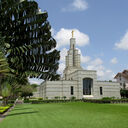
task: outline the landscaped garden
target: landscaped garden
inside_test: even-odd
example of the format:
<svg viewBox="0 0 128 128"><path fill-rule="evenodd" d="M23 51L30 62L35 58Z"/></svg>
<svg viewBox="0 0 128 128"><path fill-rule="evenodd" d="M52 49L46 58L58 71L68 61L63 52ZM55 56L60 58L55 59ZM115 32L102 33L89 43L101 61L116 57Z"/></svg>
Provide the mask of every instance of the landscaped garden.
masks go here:
<svg viewBox="0 0 128 128"><path fill-rule="evenodd" d="M76 102L69 102L67 103L56 103L36 104L27 104L17 105L9 114L0 124L0 128L50 128L127 128L128 126L128 104L96 104L92 103Z"/></svg>

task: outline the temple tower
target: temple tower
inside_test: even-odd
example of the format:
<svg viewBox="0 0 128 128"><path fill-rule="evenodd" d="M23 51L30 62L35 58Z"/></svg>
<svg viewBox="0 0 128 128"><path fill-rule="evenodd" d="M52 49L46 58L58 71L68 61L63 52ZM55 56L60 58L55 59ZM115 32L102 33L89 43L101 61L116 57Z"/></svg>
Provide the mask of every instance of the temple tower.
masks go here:
<svg viewBox="0 0 128 128"><path fill-rule="evenodd" d="M76 44L76 39L74 37L74 31L72 31L72 38L70 40L70 48L67 53L67 56L65 58L66 63L66 67L64 71L64 77L63 75L64 79L68 80L66 79L68 79L68 75L73 72L77 70L78 70L82 69L80 63L80 53L79 55L78 51L75 46Z"/></svg>

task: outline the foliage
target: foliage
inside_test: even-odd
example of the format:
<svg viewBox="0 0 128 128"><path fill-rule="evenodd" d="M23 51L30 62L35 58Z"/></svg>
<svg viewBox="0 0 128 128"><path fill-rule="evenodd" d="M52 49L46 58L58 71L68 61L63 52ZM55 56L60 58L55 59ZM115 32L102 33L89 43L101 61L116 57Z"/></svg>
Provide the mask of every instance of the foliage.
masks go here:
<svg viewBox="0 0 128 128"><path fill-rule="evenodd" d="M31 84L31 86L34 90L36 93L37 89L37 87L40 85L35 84Z"/></svg>
<svg viewBox="0 0 128 128"><path fill-rule="evenodd" d="M8 103L8 98L11 94L11 86L6 82L5 81L2 85L1 91L1 95L2 95L4 102L3 100L4 105L7 105Z"/></svg>
<svg viewBox="0 0 128 128"><path fill-rule="evenodd" d="M122 89L121 89L120 93L122 98L128 98L128 90Z"/></svg>
<svg viewBox="0 0 128 128"><path fill-rule="evenodd" d="M103 97L102 100L110 100L115 99L115 97Z"/></svg>
<svg viewBox="0 0 128 128"><path fill-rule="evenodd" d="M37 99L39 100L39 101L44 99L41 97Z"/></svg>
<svg viewBox="0 0 128 128"><path fill-rule="evenodd" d="M65 99L68 97L64 96L61 98L65 100Z"/></svg>
<svg viewBox="0 0 128 128"><path fill-rule="evenodd" d="M74 100L77 98L73 96L69 99Z"/></svg>
<svg viewBox="0 0 128 128"><path fill-rule="evenodd" d="M5 106L3 107L4 106L0 107L0 114L2 114L7 111L10 107L11 106Z"/></svg>
<svg viewBox="0 0 128 128"><path fill-rule="evenodd" d="M60 56L60 52L55 49L56 45L56 41L51 36L51 30L50 32L51 27L47 19L49 17L48 16L47 12L41 12L38 6L37 2L33 1L25 0L0 0L0 31L2 36L5 40L4 44L3 41L0 45L0 46L4 47L3 50L5 51L7 59L8 59L9 67L14 70L14 71L17 76L19 75L23 77L36 77L47 80L54 80L59 79L59 76L56 71L57 71L59 63L58 63Z"/></svg>
<svg viewBox="0 0 128 128"><path fill-rule="evenodd" d="M57 99L60 99L60 96L56 96L53 98Z"/></svg>
<svg viewBox="0 0 128 128"><path fill-rule="evenodd" d="M34 89L29 85L25 85L27 86L22 86L21 91L21 97L24 97L26 99L27 96L30 96L28 97L33 96L33 93Z"/></svg>
<svg viewBox="0 0 128 128"><path fill-rule="evenodd" d="M9 71L9 66L5 57L4 58L4 54L0 51L0 76L8 74L10 70Z"/></svg>
<svg viewBox="0 0 128 128"><path fill-rule="evenodd" d="M8 77L3 78L1 82L1 84L6 83L10 85L11 87L11 96L8 98L12 99L15 99L20 95L21 91L21 87L29 84L28 79L24 78L16 77L12 76L8 76Z"/></svg>

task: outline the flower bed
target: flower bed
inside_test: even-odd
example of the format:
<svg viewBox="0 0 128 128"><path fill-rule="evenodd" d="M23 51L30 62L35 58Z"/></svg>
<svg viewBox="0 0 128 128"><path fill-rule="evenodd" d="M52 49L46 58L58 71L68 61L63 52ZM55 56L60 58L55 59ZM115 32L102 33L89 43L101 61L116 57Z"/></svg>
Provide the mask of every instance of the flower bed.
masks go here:
<svg viewBox="0 0 128 128"><path fill-rule="evenodd" d="M12 108L12 105L7 105L9 106L0 106L0 114L2 114L6 112L11 106Z"/></svg>

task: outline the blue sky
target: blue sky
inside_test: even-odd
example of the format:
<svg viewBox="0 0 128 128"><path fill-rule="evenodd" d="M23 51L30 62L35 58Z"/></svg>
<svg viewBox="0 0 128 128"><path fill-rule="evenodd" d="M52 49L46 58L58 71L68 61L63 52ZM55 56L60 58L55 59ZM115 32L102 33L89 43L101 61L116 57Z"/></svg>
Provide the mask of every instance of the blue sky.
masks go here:
<svg viewBox="0 0 128 128"><path fill-rule="evenodd" d="M62 51L61 52L60 67L58 72L61 73L65 66L64 57L69 47L69 40L71 36L71 29L75 30L75 37L77 42L77 47L82 55L81 59L82 63L81 65L86 69L93 70L97 70L98 79L104 80L108 80L113 79L113 77L116 73L120 72L125 69L128 69L128 12L128 0L35 0L38 4L42 11L46 10L49 16L47 20L51 23L53 37L55 38L58 44L57 48ZM34 79L30 81L37 83L41 82Z"/></svg>

